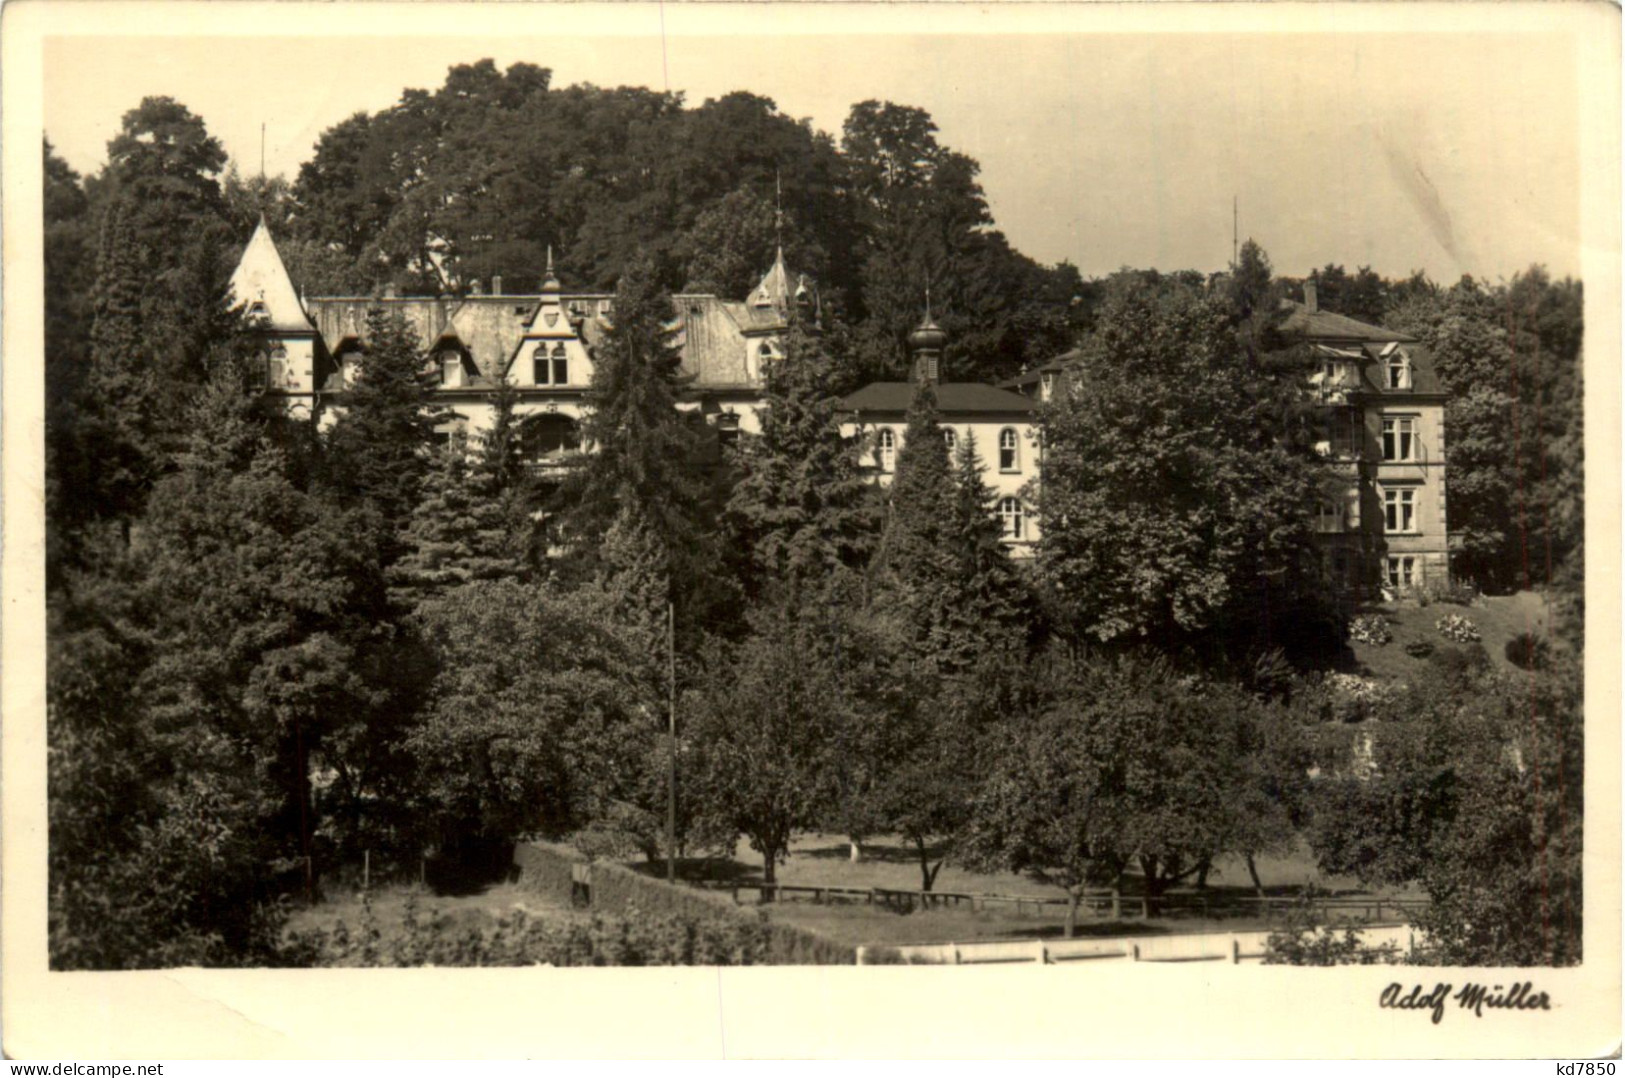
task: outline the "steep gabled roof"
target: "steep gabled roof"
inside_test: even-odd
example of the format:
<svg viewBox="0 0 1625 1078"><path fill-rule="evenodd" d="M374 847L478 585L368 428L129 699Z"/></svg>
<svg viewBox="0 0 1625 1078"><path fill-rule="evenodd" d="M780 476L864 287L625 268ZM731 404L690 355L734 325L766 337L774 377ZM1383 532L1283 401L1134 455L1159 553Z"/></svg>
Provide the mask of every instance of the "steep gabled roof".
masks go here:
<svg viewBox="0 0 1625 1078"><path fill-rule="evenodd" d="M310 333L313 327L276 248L263 214L231 277L230 285L235 301L263 314L270 328L281 333Z"/></svg>

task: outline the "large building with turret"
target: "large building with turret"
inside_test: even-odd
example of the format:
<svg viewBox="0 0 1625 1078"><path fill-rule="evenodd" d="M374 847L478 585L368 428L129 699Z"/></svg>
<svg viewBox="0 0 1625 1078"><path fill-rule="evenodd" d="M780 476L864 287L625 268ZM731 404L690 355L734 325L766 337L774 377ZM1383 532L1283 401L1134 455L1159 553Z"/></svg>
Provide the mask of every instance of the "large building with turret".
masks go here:
<svg viewBox="0 0 1625 1078"><path fill-rule="evenodd" d="M437 379L443 434L488 430L494 413L493 391L505 383L514 389L524 451L531 466L547 471L583 450L581 429L598 346L614 318L614 296L564 290L549 258L540 294L509 294L498 277L463 294L434 297L363 296L305 297L298 294L263 219L244 250L231 282L235 299L264 327L269 342L263 376L265 390L291 414L325 426L342 410L367 342L369 309L379 308L404 320L421 348L426 369ZM672 296L684 388L680 406L700 413L725 442L759 430L766 367L784 355L784 339L794 316L816 326L821 308L814 282L787 269L781 251L748 296L736 300L703 293ZM1023 490L1038 473L1033 403L1019 395L982 384L950 383L935 386L945 439L974 438L1014 553L1027 553L1037 537L1037 520ZM935 382L946 335L927 319L910 341L916 356L914 382L874 382L846 398L844 430L865 437L865 464L878 484L887 484L906 433L906 413L916 381Z"/></svg>

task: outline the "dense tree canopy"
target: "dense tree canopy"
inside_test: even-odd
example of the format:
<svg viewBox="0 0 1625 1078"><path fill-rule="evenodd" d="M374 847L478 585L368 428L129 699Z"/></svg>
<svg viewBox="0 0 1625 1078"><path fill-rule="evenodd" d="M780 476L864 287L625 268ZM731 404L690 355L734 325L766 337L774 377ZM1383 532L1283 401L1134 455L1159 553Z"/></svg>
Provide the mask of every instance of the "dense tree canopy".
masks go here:
<svg viewBox="0 0 1625 1078"><path fill-rule="evenodd" d="M1180 284L1153 286L1129 279L1107 300L1078 370L1079 391L1059 394L1044 412L1046 473L1041 494L1044 519L1038 565L1078 633L1100 641L1141 640L1170 644L1236 619L1268 637L1267 603L1282 609L1312 587L1309 507L1323 479L1312 452L1279 423L1279 398L1296 394L1296 386L1251 366L1231 329L1227 305Z"/></svg>
<svg viewBox="0 0 1625 1078"><path fill-rule="evenodd" d="M45 145L51 956L59 969L284 961L280 899L318 897L324 880L360 862L397 879L535 834L566 836L601 857L662 852L669 763L678 766L677 853L718 853L747 838L771 881L798 831L899 836L931 890L944 863L1019 871L1067 887L1128 884L1155 900L1232 853L1249 862L1307 835L1326 870L1421 885L1435 903L1424 926L1450 961L1572 962L1578 960L1583 737L1577 652L1584 551L1580 284L1533 269L1500 286L1316 269L1320 306L1415 332L1450 390L1450 518L1464 545L1456 568L1491 588L1547 585L1569 599L1568 647L1524 645L1537 669L1507 678L1450 652L1357 735L1369 757L1359 774L1334 764L1312 781L1306 734L1330 682L1280 661L1323 613L1308 524L1322 479L1299 351L1277 338L1279 300L1296 292L1250 241L1228 275L1126 270L1102 282L1025 258L997 230L973 160L943 144L925 111L878 100L855 105L837 141L748 92L702 103L640 89L555 88L547 68L479 62L328 130L296 181L243 177L184 105L152 97L126 115L100 174L81 178ZM463 292L495 275L528 292L553 246L571 285L616 290L614 318L596 347L583 454L565 482L524 463L517 391L498 387L492 428L440 447L427 363L406 323L374 310L358 378L327 427L283 419L250 388L264 333L225 303L230 256L263 216L298 286L314 292ZM1082 360L1043 414L1044 485L1024 492L1043 526L1037 563L1012 563L973 437L947 447L929 386L919 390L890 488L859 465L860 438L842 435L841 394L901 367L926 297L948 331L947 378L993 380L1076 348ZM761 430L730 450L685 399L670 292L685 286L740 298L780 248L821 297L767 368Z"/></svg>

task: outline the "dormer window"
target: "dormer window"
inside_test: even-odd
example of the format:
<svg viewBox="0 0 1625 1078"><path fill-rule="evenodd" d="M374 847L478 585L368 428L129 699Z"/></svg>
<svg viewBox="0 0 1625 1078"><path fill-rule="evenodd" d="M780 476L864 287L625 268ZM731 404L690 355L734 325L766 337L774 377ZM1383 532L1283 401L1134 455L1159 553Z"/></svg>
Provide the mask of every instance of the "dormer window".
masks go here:
<svg viewBox="0 0 1625 1078"><path fill-rule="evenodd" d="M1403 352L1396 350L1387 359L1387 375L1386 388L1393 390L1403 390L1412 388L1411 370L1408 358Z"/></svg>
<svg viewBox="0 0 1625 1078"><path fill-rule="evenodd" d="M1041 375L1040 384L1040 397L1042 401L1047 402L1052 399L1054 384L1054 376L1050 373L1045 373Z"/></svg>
<svg viewBox="0 0 1625 1078"><path fill-rule="evenodd" d="M448 350L438 353L438 363L441 385L447 387L459 387L463 385L463 369L460 355L455 350Z"/></svg>
<svg viewBox="0 0 1625 1078"><path fill-rule="evenodd" d="M560 386L569 384L569 364L566 347L562 344L556 344L551 352L552 384Z"/></svg>
<svg viewBox="0 0 1625 1078"><path fill-rule="evenodd" d="M269 316L268 309L263 301L255 301L249 305L246 314L247 319L254 322L269 322Z"/></svg>

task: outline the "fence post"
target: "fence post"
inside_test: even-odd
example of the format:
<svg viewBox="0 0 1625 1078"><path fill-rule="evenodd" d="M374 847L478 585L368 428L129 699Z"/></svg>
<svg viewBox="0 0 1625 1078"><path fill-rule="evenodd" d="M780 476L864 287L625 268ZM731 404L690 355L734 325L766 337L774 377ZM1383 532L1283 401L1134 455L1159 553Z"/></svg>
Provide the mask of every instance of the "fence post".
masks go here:
<svg viewBox="0 0 1625 1078"><path fill-rule="evenodd" d="M855 950L855 964L860 966L867 964L867 945L858 945Z"/></svg>
<svg viewBox="0 0 1625 1078"><path fill-rule="evenodd" d="M950 945L952 956L952 965L961 965L961 954L957 943L951 943Z"/></svg>
<svg viewBox="0 0 1625 1078"><path fill-rule="evenodd" d="M1231 944L1232 956L1232 964L1239 965L1241 958L1241 950L1239 937L1232 936Z"/></svg>
<svg viewBox="0 0 1625 1078"><path fill-rule="evenodd" d="M1119 888L1114 887L1111 892L1111 915L1114 920L1121 920L1121 894Z"/></svg>
<svg viewBox="0 0 1625 1078"><path fill-rule="evenodd" d="M1042 938L1037 941L1037 962L1040 964L1049 964L1049 960L1046 942Z"/></svg>
<svg viewBox="0 0 1625 1078"><path fill-rule="evenodd" d="M1130 943L1129 948L1128 957L1134 962L1139 962L1141 959L1140 946L1136 943Z"/></svg>

